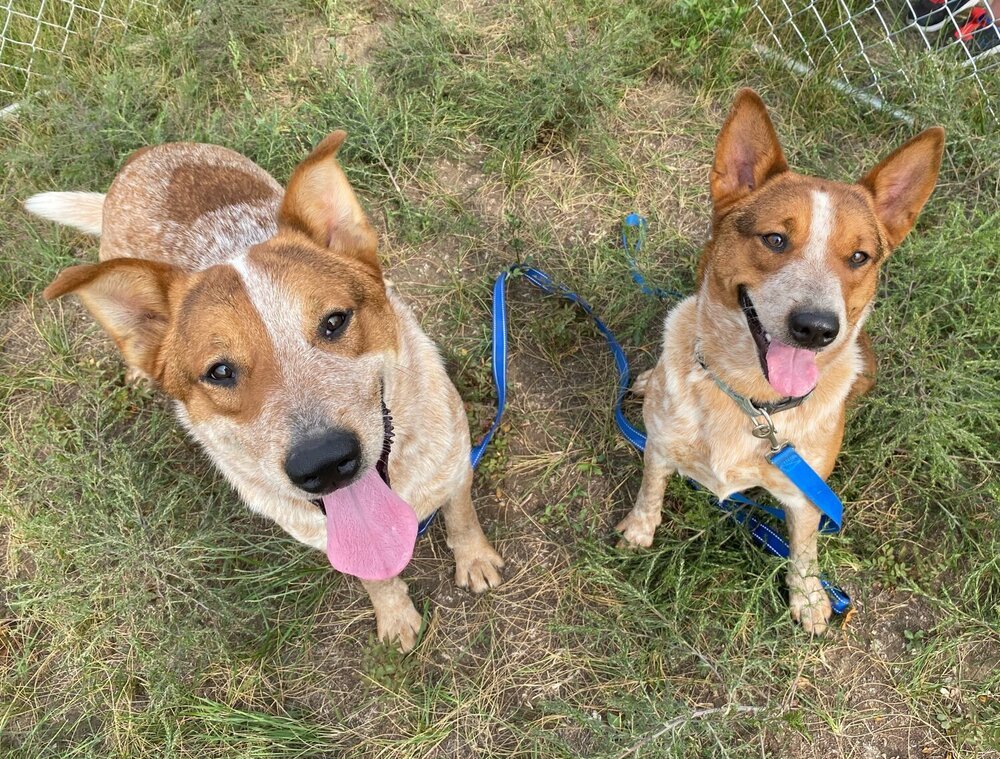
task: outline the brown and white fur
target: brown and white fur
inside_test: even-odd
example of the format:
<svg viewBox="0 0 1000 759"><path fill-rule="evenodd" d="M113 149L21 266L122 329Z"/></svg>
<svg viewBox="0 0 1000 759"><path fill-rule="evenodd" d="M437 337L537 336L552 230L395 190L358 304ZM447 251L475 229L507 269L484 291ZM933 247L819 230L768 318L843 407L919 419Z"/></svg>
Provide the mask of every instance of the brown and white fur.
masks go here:
<svg viewBox="0 0 1000 759"><path fill-rule="evenodd" d="M406 305L384 282L376 253L377 238L335 157L346 133L337 131L325 139L293 173L286 192L267 172L236 152L214 145L178 143L140 149L124 164L107 193L47 193L31 198L25 206L33 213L101 236L99 263L74 266L62 272L43 293L48 299L74 292L115 341L133 375L152 379L174 402L179 419L253 510L271 519L303 544L326 549L325 517L312 498L290 480L284 465L291 449L308 436L333 428L351 431L360 443L359 467L364 471L379 459L383 444L382 392L392 417L395 435L387 468L393 490L412 506L420 521L441 507L456 562L456 584L480 592L500 583L503 563L482 532L471 502L470 436L461 398L446 374L439 354ZM408 650L415 645L422 620L397 576L386 581L363 581L375 609L379 637ZM322 330L330 314L349 315L346 325L330 339ZM235 376L221 383L206 376L221 363Z"/></svg>
<svg viewBox="0 0 1000 759"><path fill-rule="evenodd" d="M648 435L642 485L634 508L618 525L627 545L650 546L659 523L666 480L674 472L693 478L721 498L759 485L767 489L786 510L791 553L787 577L792 615L811 634L825 631L832 607L819 582L816 536L820 513L789 480L766 460L770 443L751 436L751 422L695 359L699 352L709 370L738 393L764 403L782 398L764 377L764 363L739 300L739 288L745 288L768 335L791 343L789 320L794 309L823 311L840 323L836 337L815 356L819 376L812 394L800 406L773 415L779 438L792 444L825 480L831 472L842 442L847 399L868 391L874 382L874 357L862 327L871 308L880 266L907 234L935 185L943 148L943 129L930 128L898 149L854 185L799 175L789 170L764 104L752 90L741 90L719 135L710 181L714 225L698 266L697 292L674 308L665 319L663 352L656 367L638 379L636 390L645 395L643 415ZM778 240L785 241L780 252L767 245Z"/></svg>

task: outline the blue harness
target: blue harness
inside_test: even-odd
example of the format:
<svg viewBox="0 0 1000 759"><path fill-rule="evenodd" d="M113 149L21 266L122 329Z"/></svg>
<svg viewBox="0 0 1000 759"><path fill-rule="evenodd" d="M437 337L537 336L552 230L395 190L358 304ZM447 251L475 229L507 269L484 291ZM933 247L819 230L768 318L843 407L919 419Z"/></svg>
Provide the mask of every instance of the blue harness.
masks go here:
<svg viewBox="0 0 1000 759"><path fill-rule="evenodd" d="M557 296L574 304L591 319L608 344L618 372L618 390L614 407L615 422L625 439L640 452L645 449L646 435L627 420L622 409L622 401L630 386L630 372L624 351L612 332L584 299L564 286L555 282L541 270L517 263L504 271L495 279L492 301L492 365L494 382L497 392L497 409L492 423L480 442L471 449L471 465L477 467L500 424L506 406L507 334L506 285L511 276L520 276L546 294ZM755 436L770 439L773 448L767 459L785 475L822 513L821 532L838 533L842 524L842 505L838 497L788 442L780 446L768 411L757 407L751 401L735 394L717 379L722 389L734 398L753 422ZM778 520L785 520L784 510L755 502L738 492L722 500L712 499L716 506L748 529L752 538L765 550L783 559L789 558L789 547L786 541L767 524L743 507L751 506ZM626 217L622 239L632 278L645 294L662 299L684 297L680 292L650 287L638 268L634 255L641 247L647 222L635 213ZM829 596L834 613L844 613L851 605L850 596L821 577L821 583ZM418 536L423 534L434 520L436 511L420 523Z"/></svg>

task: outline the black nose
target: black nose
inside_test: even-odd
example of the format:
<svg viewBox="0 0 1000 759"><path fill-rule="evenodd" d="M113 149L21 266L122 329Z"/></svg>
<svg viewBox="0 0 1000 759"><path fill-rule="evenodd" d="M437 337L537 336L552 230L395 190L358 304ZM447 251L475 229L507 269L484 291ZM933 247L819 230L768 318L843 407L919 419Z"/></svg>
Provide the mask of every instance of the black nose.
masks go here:
<svg viewBox="0 0 1000 759"><path fill-rule="evenodd" d="M312 494L326 493L347 482L357 473L360 465L361 449L359 440L353 433L341 430L331 430L322 434L295 443L285 462L285 471L291 482L300 488Z"/></svg>
<svg viewBox="0 0 1000 759"><path fill-rule="evenodd" d="M789 331L794 341L803 348L822 348L833 342L839 333L839 320L833 312L795 311L789 315L788 322Z"/></svg>

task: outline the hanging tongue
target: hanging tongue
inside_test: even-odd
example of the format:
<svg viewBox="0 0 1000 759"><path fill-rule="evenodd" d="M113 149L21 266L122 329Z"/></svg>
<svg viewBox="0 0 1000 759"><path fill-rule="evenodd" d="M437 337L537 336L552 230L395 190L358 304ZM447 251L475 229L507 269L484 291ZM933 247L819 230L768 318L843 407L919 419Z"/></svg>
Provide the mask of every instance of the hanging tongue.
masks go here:
<svg viewBox="0 0 1000 759"><path fill-rule="evenodd" d="M818 369L815 362L815 353L805 349L795 348L773 339L767 348L766 359L768 371L768 381L775 390L785 396L796 397L805 395L815 387L818 376Z"/></svg>
<svg viewBox="0 0 1000 759"><path fill-rule="evenodd" d="M384 580L397 576L411 559L418 529L418 523L413 509L387 486L373 467L366 475L348 487L337 490L322 499L327 517L327 555L332 566L339 571L366 580Z"/></svg>

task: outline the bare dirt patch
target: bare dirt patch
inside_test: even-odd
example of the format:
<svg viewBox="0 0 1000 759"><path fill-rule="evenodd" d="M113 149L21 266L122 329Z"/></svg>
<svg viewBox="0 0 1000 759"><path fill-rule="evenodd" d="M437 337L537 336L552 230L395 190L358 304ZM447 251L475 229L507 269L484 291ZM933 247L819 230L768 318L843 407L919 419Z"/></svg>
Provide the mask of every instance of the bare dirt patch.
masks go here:
<svg viewBox="0 0 1000 759"><path fill-rule="evenodd" d="M709 220L708 177L712 145L699 140L696 135L704 135L707 130L691 128L684 123L690 120L700 123L718 123L719 104L696 101L691 92L667 80L654 78L644 86L630 90L625 97L621 114L614 128L622 156L635 169L636 192L634 202L638 209L655 209L663 223L668 223L679 235L702 241L707 236Z"/></svg>
<svg viewBox="0 0 1000 759"><path fill-rule="evenodd" d="M809 740L793 730L779 732L770 745L775 756L803 758L835 755L851 759L945 759L952 756L951 741L936 714L915 712L912 697L913 682L927 666L920 649L941 618L926 601L902 591L882 590L862 599L863 606L844 631L836 631L833 645L824 646L811 676L799 678L792 684L785 704L799 713L814 738ZM924 687L943 694L940 712L969 713L979 708L976 693L964 693L952 687L957 672L936 682L931 671ZM996 652L974 651L980 665L996 667L999 663ZM982 757L1000 756L995 750L975 754ZM832 727L825 719L836 714Z"/></svg>

